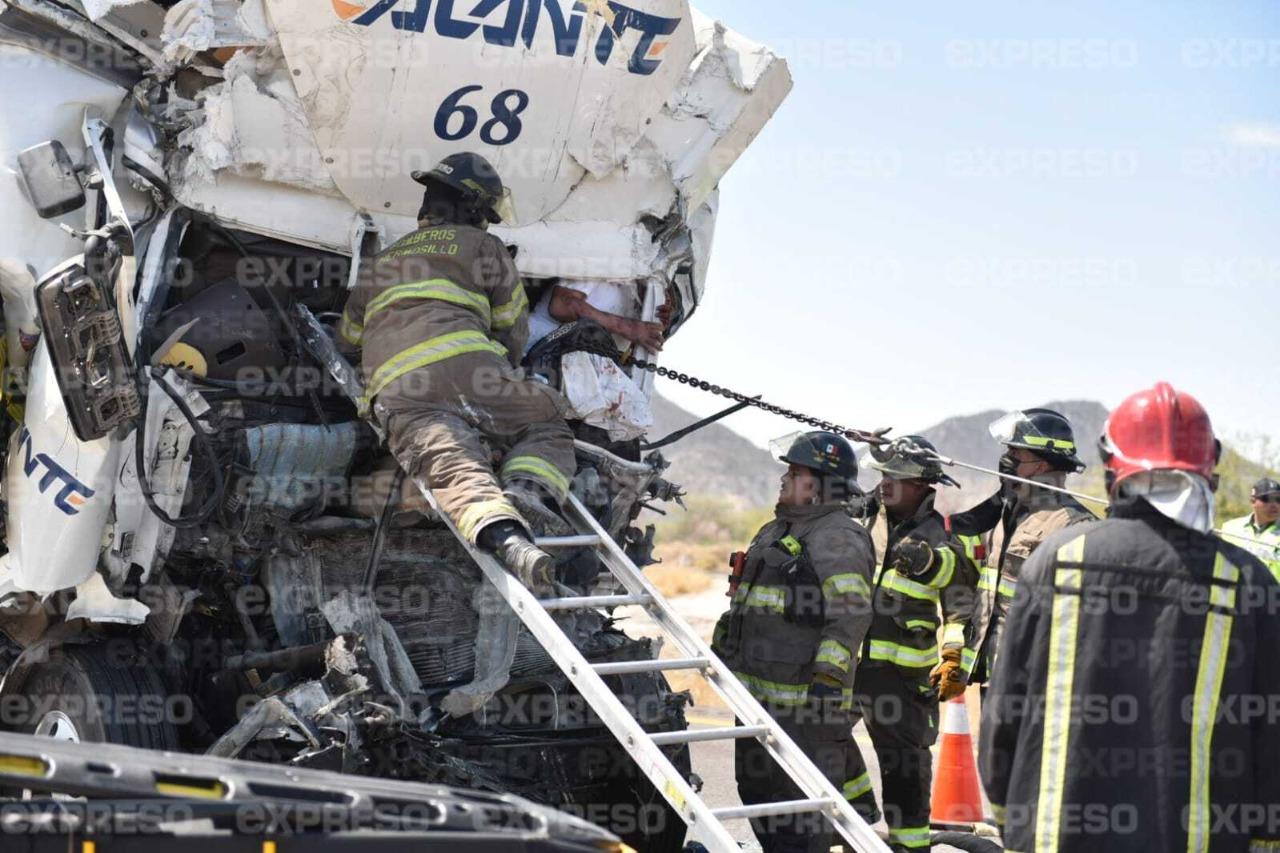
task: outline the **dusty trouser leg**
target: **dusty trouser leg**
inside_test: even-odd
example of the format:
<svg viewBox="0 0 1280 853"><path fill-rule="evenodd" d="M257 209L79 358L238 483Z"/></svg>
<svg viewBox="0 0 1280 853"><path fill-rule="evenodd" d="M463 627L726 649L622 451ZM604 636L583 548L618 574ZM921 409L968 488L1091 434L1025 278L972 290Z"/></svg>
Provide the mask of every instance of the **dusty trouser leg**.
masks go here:
<svg viewBox="0 0 1280 853"><path fill-rule="evenodd" d="M859 686L875 698L878 715L867 716L867 725L880 765L885 816L890 828L889 840L892 848L913 851L930 850L930 799L932 775L932 756L930 748L937 736L937 702L926 695L922 688L927 686L922 679L906 679L895 666L869 667L859 674Z"/></svg>
<svg viewBox="0 0 1280 853"><path fill-rule="evenodd" d="M387 420L388 442L393 454L412 478L432 491L441 509L452 520L464 537L475 544L480 529L503 520L524 524L520 514L503 493L490 461L490 454L479 433L462 418L450 412L424 407L412 409L392 410Z"/></svg>
<svg viewBox="0 0 1280 853"><path fill-rule="evenodd" d="M873 785L864 757L851 732L847 745L845 768L845 778L842 785L842 792L845 798L850 804L867 823L872 824L880 820L881 814L876 801ZM859 685L855 683L854 711L851 721L851 730L859 720L870 716L873 711L874 697L868 696L860 691ZM864 671L860 668L859 677Z"/></svg>
<svg viewBox="0 0 1280 853"><path fill-rule="evenodd" d="M393 407L397 401L393 399L390 406L383 400L384 422L393 454L414 480L431 490L444 513L448 515L465 538L482 548L495 553L509 571L536 594L545 595L551 591L552 558L531 542L527 523L502 490L490 462L490 454L479 433L458 414L429 406Z"/></svg>

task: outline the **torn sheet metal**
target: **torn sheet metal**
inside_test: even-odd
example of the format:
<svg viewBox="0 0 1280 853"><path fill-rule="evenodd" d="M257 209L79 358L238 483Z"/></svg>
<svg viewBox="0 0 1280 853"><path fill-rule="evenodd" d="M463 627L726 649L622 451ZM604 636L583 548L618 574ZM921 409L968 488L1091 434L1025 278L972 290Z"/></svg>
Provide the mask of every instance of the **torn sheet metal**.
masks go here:
<svg viewBox="0 0 1280 853"><path fill-rule="evenodd" d="M475 16L462 5L396 0L341 0L317 10L309 0L264 0L278 46L243 50L227 64L225 80L206 89L182 143L193 151L179 170L174 191L184 203L253 230L343 252L352 217L364 210L393 242L415 227L421 190L405 176L464 146L492 158L513 190L518 222L494 231L519 248L517 264L524 275L570 279L671 280L672 271L709 245L715 208L710 195L727 170L760 131L790 90L791 77L783 59L675 0L576 3L571 0L509 0L488 5L489 13ZM696 290L706 269L706 251L692 261ZM298 216L308 193L318 193L315 207ZM690 240L691 227L700 227L703 237ZM296 203L282 191L299 190ZM254 188L262 180L282 186Z"/></svg>
<svg viewBox="0 0 1280 853"><path fill-rule="evenodd" d="M195 126L180 135L179 147L188 153L180 159L178 180L189 187L215 184L217 175L224 172L268 182L288 184L314 192L337 195L337 189L324 165L324 158L316 144L305 110L297 97L287 70L276 51L242 51L230 59L224 68L225 81L204 90L198 100L202 108L190 117ZM341 230L347 232L352 213L345 214Z"/></svg>
<svg viewBox="0 0 1280 853"><path fill-rule="evenodd" d="M114 584L123 583L134 565L141 567L143 582L149 578L156 562L163 559L173 541L175 529L160 520L139 497L140 493L135 462L134 442L137 438L137 431L127 440L119 475L121 496L130 496L130 500L118 500L114 507L115 522L111 529L112 542L103 559ZM194 430L171 399L160 387L157 381L149 385L146 413L144 456L148 461L148 479L157 505L173 518L180 515L186 495L192 461L191 446L195 436ZM165 379L182 397L198 418L210 410L207 401L186 381L171 370L166 372Z"/></svg>
<svg viewBox="0 0 1280 853"><path fill-rule="evenodd" d="M262 0L182 0L167 11L161 36L165 59L176 65L191 63L198 53L214 49L234 47L261 47L270 43L274 33L268 23Z"/></svg>

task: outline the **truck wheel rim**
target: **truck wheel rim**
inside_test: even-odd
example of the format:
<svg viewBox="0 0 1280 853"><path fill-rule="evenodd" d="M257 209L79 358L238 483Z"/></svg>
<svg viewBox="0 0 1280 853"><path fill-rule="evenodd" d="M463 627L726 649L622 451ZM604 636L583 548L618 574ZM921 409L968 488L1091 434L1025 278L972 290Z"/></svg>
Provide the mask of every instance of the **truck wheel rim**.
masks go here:
<svg viewBox="0 0 1280 853"><path fill-rule="evenodd" d="M38 736L50 737L54 739L79 743L82 739L75 724L65 713L54 710L46 713L37 724L34 734Z"/></svg>

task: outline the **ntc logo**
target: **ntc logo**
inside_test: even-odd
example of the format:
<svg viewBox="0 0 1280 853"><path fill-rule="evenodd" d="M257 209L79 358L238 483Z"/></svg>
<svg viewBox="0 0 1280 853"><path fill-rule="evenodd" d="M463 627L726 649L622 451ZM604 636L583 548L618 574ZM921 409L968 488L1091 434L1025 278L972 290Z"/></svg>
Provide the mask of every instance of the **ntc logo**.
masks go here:
<svg viewBox="0 0 1280 853"><path fill-rule="evenodd" d="M575 57L581 43L586 15L601 15L609 25L601 28L594 50L597 61L602 65L608 62L619 38L629 31L640 32L640 38L628 62L629 73L651 76L660 66L662 54L670 44L667 38L677 30L682 19L661 17L636 10L613 0L577 0L567 17L560 0L476 0L466 19L455 17L455 0L330 0L339 19L361 26L370 26L387 15L394 30L426 33L429 23L440 37L461 40L469 39L480 30L485 43L514 48L518 41L531 50L543 20L551 28L557 55ZM490 22L489 17L505 4L505 13Z"/></svg>
<svg viewBox="0 0 1280 853"><path fill-rule="evenodd" d="M37 483L38 491L44 495L55 482L62 482L62 487L54 497L54 504L60 511L69 516L78 514L79 510L86 500L94 495L95 491L82 483L69 472L45 453L33 454L33 441L28 429L24 425L19 436L19 444L24 448L23 467L25 476L30 479L35 471L42 466L46 471Z"/></svg>

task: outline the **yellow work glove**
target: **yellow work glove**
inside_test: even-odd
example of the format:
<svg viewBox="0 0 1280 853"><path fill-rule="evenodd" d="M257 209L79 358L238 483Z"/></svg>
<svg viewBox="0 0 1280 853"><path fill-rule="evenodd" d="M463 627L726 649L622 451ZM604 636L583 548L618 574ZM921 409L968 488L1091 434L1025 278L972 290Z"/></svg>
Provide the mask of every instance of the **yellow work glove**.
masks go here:
<svg viewBox="0 0 1280 853"><path fill-rule="evenodd" d="M945 702L963 694L967 685L967 679L961 667L961 659L962 649L957 647L943 649L941 653L941 661L930 673L929 677L931 685L937 690L940 701Z"/></svg>

